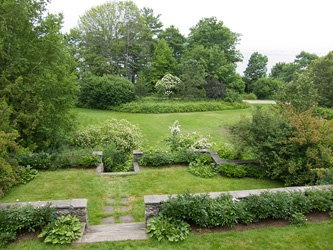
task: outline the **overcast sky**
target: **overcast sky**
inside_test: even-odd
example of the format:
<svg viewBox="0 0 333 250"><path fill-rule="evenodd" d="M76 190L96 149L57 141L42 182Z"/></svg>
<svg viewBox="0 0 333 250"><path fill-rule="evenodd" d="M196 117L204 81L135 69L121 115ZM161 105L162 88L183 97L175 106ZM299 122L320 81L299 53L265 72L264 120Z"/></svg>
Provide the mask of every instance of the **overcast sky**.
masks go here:
<svg viewBox="0 0 333 250"><path fill-rule="evenodd" d="M269 60L268 65L269 69L278 62L291 62L295 59L295 55L299 54L302 50L322 56L333 50L333 34L332 30L333 22L333 0L133 0L139 8L148 7L154 10L155 15L161 14L160 19L166 28L172 25L178 28L183 35L187 36L190 28L197 24L201 18L214 16L232 31L242 35L240 43L237 47L244 56L243 63L239 64L237 71L241 74L246 67L251 54L256 51L267 56ZM76 26L79 18L84 12L92 7L105 3L108 0L52 0L48 7L49 12L54 13L62 12L64 15L64 24L63 31L67 32L72 28Z"/></svg>

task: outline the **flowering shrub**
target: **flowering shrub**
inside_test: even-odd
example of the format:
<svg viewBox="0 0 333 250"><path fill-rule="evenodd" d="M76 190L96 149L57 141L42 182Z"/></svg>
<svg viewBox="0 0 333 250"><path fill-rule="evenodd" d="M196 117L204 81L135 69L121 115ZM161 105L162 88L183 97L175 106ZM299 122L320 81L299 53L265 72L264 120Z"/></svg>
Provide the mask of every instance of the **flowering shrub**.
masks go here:
<svg viewBox="0 0 333 250"><path fill-rule="evenodd" d="M157 93L161 96L165 96L169 98L171 98L176 92L182 83L182 81L177 77L170 74L167 74L160 80L156 83L155 87L157 91Z"/></svg>
<svg viewBox="0 0 333 250"><path fill-rule="evenodd" d="M126 152L130 152L131 150L140 148L143 142L143 138L141 133L138 127L123 119L119 121L116 119L111 119L100 125L91 126L77 132L73 137L73 144L80 147L86 147L93 148L98 145L102 145L114 143L117 149Z"/></svg>
<svg viewBox="0 0 333 250"><path fill-rule="evenodd" d="M168 144L170 148L171 151L179 151L189 149L205 149L209 148L216 143L211 143L209 142L210 136L204 137L200 135L195 132L189 133L187 135L183 135L181 132L179 122L177 119L170 128L169 126L169 128L171 135L167 137L164 141L169 142Z"/></svg>

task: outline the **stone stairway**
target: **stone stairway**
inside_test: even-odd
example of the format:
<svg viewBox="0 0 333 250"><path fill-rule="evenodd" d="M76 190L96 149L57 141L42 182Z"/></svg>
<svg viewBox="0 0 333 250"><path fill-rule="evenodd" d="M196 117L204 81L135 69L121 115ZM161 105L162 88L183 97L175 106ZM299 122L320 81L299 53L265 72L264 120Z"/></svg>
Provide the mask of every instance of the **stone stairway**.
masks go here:
<svg viewBox="0 0 333 250"><path fill-rule="evenodd" d="M83 235L76 243L88 243L108 241L112 241L135 240L141 240L150 238L147 236L146 231L145 223L124 223L122 224L113 224L103 225L89 226L87 230L85 231Z"/></svg>

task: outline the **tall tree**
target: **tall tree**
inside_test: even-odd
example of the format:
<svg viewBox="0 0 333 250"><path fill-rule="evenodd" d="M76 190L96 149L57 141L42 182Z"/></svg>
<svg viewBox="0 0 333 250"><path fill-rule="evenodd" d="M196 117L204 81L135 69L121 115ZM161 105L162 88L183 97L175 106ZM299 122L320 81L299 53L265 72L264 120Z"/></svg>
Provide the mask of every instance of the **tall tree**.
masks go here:
<svg viewBox="0 0 333 250"><path fill-rule="evenodd" d="M80 34L81 46L80 57L83 62L81 70L84 72L87 71L96 75L113 74L123 75L133 80L137 73L145 63L146 55L149 51L149 44L145 41L150 40L156 29L160 24L153 25L152 16L152 11L146 8L145 16L142 15L143 12L131 1L121 2L116 1L103 4L86 11L84 15L80 17L78 26L75 28L78 34Z"/></svg>
<svg viewBox="0 0 333 250"><path fill-rule="evenodd" d="M152 62L150 70L152 75L151 74L151 79L150 81L152 85L155 85L157 81L161 79L164 76L168 74L174 74L177 64L176 60L173 56L173 52L172 48L169 47L166 41L162 39L158 41L155 49L153 55L153 62Z"/></svg>
<svg viewBox="0 0 333 250"><path fill-rule="evenodd" d="M21 144L32 149L43 149L58 142L63 136L65 132L71 128L72 122L70 111L73 105L76 88L75 83L76 76L70 73L73 68L74 62L70 57L64 43L63 36L60 32L62 21L62 15L44 14L47 1L39 0L5 0L0 3L0 85L0 92L1 108L10 111L9 120L9 126L18 131L20 135L19 139ZM1 127L1 131L8 129L8 124Z"/></svg>
<svg viewBox="0 0 333 250"><path fill-rule="evenodd" d="M266 76L267 70L267 64L268 60L267 56L265 56L257 52L254 52L251 56L248 63L247 67L244 72L244 75L246 79L246 89L245 87L246 92L252 92L254 83L260 79L261 78Z"/></svg>
<svg viewBox="0 0 333 250"><path fill-rule="evenodd" d="M204 18L200 20L194 27L190 28L190 33L188 39L188 47L191 49L198 45L202 45L205 49L217 46L225 55L227 62L234 63L238 62L242 60L242 56L238 50L236 50L236 46L239 41L240 34L231 31L229 28L225 27L222 21L217 21L216 17L209 18Z"/></svg>
<svg viewBox="0 0 333 250"><path fill-rule="evenodd" d="M172 24L171 26L167 28L158 35L159 40L160 39L163 39L167 41L169 48L170 46L173 50L173 55L177 60L179 63L180 61L184 52L185 48L185 46L184 45L186 41L186 39L179 31L179 29L175 28Z"/></svg>
<svg viewBox="0 0 333 250"><path fill-rule="evenodd" d="M207 81L216 80L221 83L225 83L228 88L233 84L233 79L237 78L238 79L236 71L236 62L242 61L242 56L236 48L239 40L240 34L232 32L230 29L224 26L223 22L219 21L214 17L210 18L202 18L195 26L190 29L191 31L187 40L188 42L187 51L185 55L185 60L194 59L204 66L207 73ZM244 90L236 90L241 92ZM241 86L238 83L237 86Z"/></svg>

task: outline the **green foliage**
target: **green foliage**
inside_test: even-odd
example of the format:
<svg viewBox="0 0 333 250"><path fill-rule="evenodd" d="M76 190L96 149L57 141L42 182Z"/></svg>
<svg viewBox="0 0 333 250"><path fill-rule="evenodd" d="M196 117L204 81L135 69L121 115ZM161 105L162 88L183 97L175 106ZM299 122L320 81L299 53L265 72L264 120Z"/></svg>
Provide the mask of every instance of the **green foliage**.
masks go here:
<svg viewBox="0 0 333 250"><path fill-rule="evenodd" d="M142 135L138 127L128 122L127 120L123 119L119 121L116 119L111 119L102 124L88 127L79 131L77 131L73 137L73 144L78 147L93 148L99 145L108 144L114 144L117 149L125 152L129 152L132 150L140 148L142 144L143 140Z"/></svg>
<svg viewBox="0 0 333 250"><path fill-rule="evenodd" d="M262 77L260 79L253 83L253 93L256 95L258 99L273 99L280 89L282 84L279 80L271 78Z"/></svg>
<svg viewBox="0 0 333 250"><path fill-rule="evenodd" d="M5 189L17 184L19 178L17 175L17 161L11 157L11 152L18 151L18 146L15 140L18 136L17 133L7 133L3 131L0 131L0 196L1 198L3 194L1 189Z"/></svg>
<svg viewBox="0 0 333 250"><path fill-rule="evenodd" d="M231 163L223 163L223 164L219 166L219 172L223 175L228 177L237 178L242 178L246 176L247 174L247 173L243 166L237 164Z"/></svg>
<svg viewBox="0 0 333 250"><path fill-rule="evenodd" d="M20 179L20 184L25 184L32 180L38 176L38 170L31 168L31 166L27 165L29 166L19 166L18 169L18 175Z"/></svg>
<svg viewBox="0 0 333 250"><path fill-rule="evenodd" d="M333 203L332 191L310 189L305 194L297 191L293 192L264 192L259 195L250 195L241 200L233 199L231 195L227 194L223 194L215 199L210 198L208 194L193 194L187 193L171 197L166 201L162 203L162 210L160 214L171 219L178 219L194 223L202 227L228 226L232 226L238 223L247 224L269 218L272 219L288 219L293 223L300 225L304 224L306 218L303 214L315 211L329 211Z"/></svg>
<svg viewBox="0 0 333 250"><path fill-rule="evenodd" d="M317 90L320 97L319 101L319 105L325 107L332 108L333 106L333 52L331 51L325 56L316 60L312 61L308 69L309 74L311 79Z"/></svg>
<svg viewBox="0 0 333 250"><path fill-rule="evenodd" d="M314 115L315 115L327 120L332 120L333 118L333 108L326 108L320 107L316 107L314 110Z"/></svg>
<svg viewBox="0 0 333 250"><path fill-rule="evenodd" d="M55 220L56 216L55 207L51 207L48 203L46 206L35 207L31 205L23 206L18 206L16 205L10 208L0 209L0 246L9 243L9 241L15 239L18 232L28 231L33 232L42 228L50 222Z"/></svg>
<svg viewBox="0 0 333 250"><path fill-rule="evenodd" d="M248 93L253 91L254 87L254 83L263 77L266 77L267 67L268 58L265 56L257 52L253 52L251 56L248 63L247 67L244 72L244 76L247 78L246 81L246 92Z"/></svg>
<svg viewBox="0 0 333 250"><path fill-rule="evenodd" d="M155 49L153 53L152 59L151 68L150 68L152 76L151 77L151 83L155 85L162 77L168 74L175 74L176 67L177 63L176 59L173 56L173 49L169 47L166 41L166 40L163 39L156 42L158 43L155 45Z"/></svg>
<svg viewBox="0 0 333 250"><path fill-rule="evenodd" d="M117 107L112 107L112 110L121 112L140 113L175 113L194 112L217 111L222 110L245 109L251 106L247 103L230 103L222 102L218 100L214 101L196 101L174 100L161 100L145 99L140 100L129 103L123 104Z"/></svg>
<svg viewBox="0 0 333 250"><path fill-rule="evenodd" d="M181 71L182 73L180 77L182 81L182 84L180 89L180 93L183 97L190 98L202 98L206 96L206 92L205 88L207 84L205 80L206 74L204 67L195 60L191 59L187 61L183 61L181 65Z"/></svg>
<svg viewBox="0 0 333 250"><path fill-rule="evenodd" d="M307 220L306 216L301 213L294 213L294 215L293 213L289 219L290 223L297 226L303 226L305 225Z"/></svg>
<svg viewBox="0 0 333 250"><path fill-rule="evenodd" d="M162 215L158 215L160 216L153 217L149 222L147 226L147 232L151 237L156 239L159 241L165 239L172 242L178 242L186 239L189 234L190 229L190 225L186 222L182 220L170 218Z"/></svg>
<svg viewBox="0 0 333 250"><path fill-rule="evenodd" d="M227 102L233 103L238 102L236 103L241 103L243 102L242 97L238 92L232 89L227 89L226 92L226 98L223 100Z"/></svg>
<svg viewBox="0 0 333 250"><path fill-rule="evenodd" d="M319 177L316 183L318 185L329 185L333 184L333 169L332 167L329 169L325 169L325 171L323 171L323 175Z"/></svg>
<svg viewBox="0 0 333 250"><path fill-rule="evenodd" d="M7 102L10 113L10 126L20 134L18 140L20 145L34 149L45 149L51 146L57 146L65 140L67 134L73 129L73 117L70 112L74 104L76 87L75 83L76 77L72 71L74 63L65 46L63 36L60 31L63 20L62 14L57 15L45 13L47 1L30 0L32 1L2 1L0 5L1 10L0 25L0 35L1 39L0 46L1 63L0 70L0 102ZM1 126L0 130L5 130Z"/></svg>
<svg viewBox="0 0 333 250"><path fill-rule="evenodd" d="M216 100L218 98L225 98L227 94L226 93L226 85L221 82L218 81L218 80L212 79L214 80L210 80L207 84L207 89L206 96L209 98L215 99Z"/></svg>
<svg viewBox="0 0 333 250"><path fill-rule="evenodd" d="M219 173L216 170L215 164L213 163L206 162L206 161L199 158L194 161L190 162L189 167L189 172L197 176L204 178L210 178L215 176Z"/></svg>
<svg viewBox="0 0 333 250"><path fill-rule="evenodd" d="M280 89L277 94L277 100L280 102L293 105L294 108L297 113L303 112L318 104L319 98L318 92L314 83L311 79L309 74L304 73L300 75L296 74L293 80L289 82L284 84Z"/></svg>
<svg viewBox="0 0 333 250"><path fill-rule="evenodd" d="M151 58L152 36L156 34L162 25L159 21L159 16L154 17L152 9L147 8L139 9L133 1L112 1L96 6L85 12L79 19L78 26L70 33L75 35L77 45L73 53L77 59L80 73L91 73L98 76L109 75L107 74L117 75L121 75L134 80L135 75L148 63L147 58Z"/></svg>
<svg viewBox="0 0 333 250"><path fill-rule="evenodd" d="M102 159L105 173L106 172L127 172L125 171L120 171L124 169L125 162L126 163L129 159L129 154L117 149L116 149L115 145L111 144L104 147L103 151L103 155Z"/></svg>
<svg viewBox="0 0 333 250"><path fill-rule="evenodd" d="M249 93L247 94L243 94L242 97L243 100L257 100L257 96L253 93Z"/></svg>
<svg viewBox="0 0 333 250"><path fill-rule="evenodd" d="M180 33L178 28L175 28L172 24L171 26L167 28L163 31L158 34L158 39L163 39L167 42L168 46L172 48L173 50L173 57L177 59L178 63L180 61L184 52L185 48L184 44L186 40L186 38Z"/></svg>
<svg viewBox="0 0 333 250"><path fill-rule="evenodd" d="M239 156L238 156L236 151L233 145L228 143L223 143L219 142L212 146L212 148L218 155L221 159L226 160L230 160L239 159Z"/></svg>
<svg viewBox="0 0 333 250"><path fill-rule="evenodd" d="M55 244L69 244L73 241L77 239L81 236L81 224L79 220L75 216L73 217L70 215L66 215L68 216L63 216L59 217L56 221L52 222L45 227L44 227L42 231L38 236L39 237L45 237L44 243L45 242Z"/></svg>
<svg viewBox="0 0 333 250"><path fill-rule="evenodd" d="M299 114L295 113L293 108L289 106L281 106L281 108L272 110L267 110L257 109L253 115L252 121L243 121L236 126L233 130L234 135L245 145L250 146L255 156L266 170L269 177L283 180L286 185L301 185L315 183L316 179L320 178L321 172L325 169L332 167L332 160L333 154L331 148L333 144L332 138L333 125L332 121L322 120L317 117L312 117L312 110L307 111Z"/></svg>
<svg viewBox="0 0 333 250"><path fill-rule="evenodd" d="M191 151L181 150L183 151L165 152L145 152L142 156L139 161L140 165L145 166L157 166L169 164L185 163L189 163L193 161L201 155L203 153L201 153L197 151Z"/></svg>
<svg viewBox="0 0 333 250"><path fill-rule="evenodd" d="M122 77L114 75L105 75L101 77L92 75L88 75L81 79L80 82L79 105L83 107L99 109L108 109L112 106L117 106L124 103L133 101L135 99L134 92L134 86L126 77Z"/></svg>

